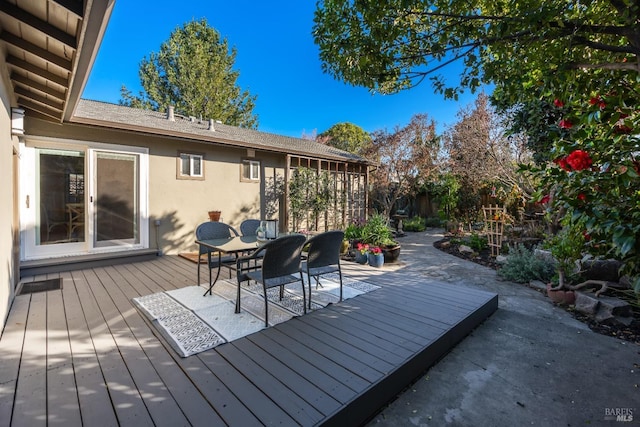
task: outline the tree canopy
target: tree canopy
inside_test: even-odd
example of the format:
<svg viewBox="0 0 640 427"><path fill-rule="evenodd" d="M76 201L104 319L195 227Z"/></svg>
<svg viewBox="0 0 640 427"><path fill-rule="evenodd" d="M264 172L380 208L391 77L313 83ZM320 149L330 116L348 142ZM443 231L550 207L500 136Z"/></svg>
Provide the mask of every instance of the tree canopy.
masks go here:
<svg viewBox="0 0 640 427"><path fill-rule="evenodd" d="M412 195L421 187L429 176L436 171L439 148L439 139L436 134L435 122L425 114L415 114L406 126L402 127L397 126L391 134L386 129L375 131L372 135L372 142L363 153L368 158L380 164L372 172L374 187L372 198L385 216L389 215L396 202L404 196Z"/></svg>
<svg viewBox="0 0 640 427"><path fill-rule="evenodd" d="M132 95L126 87L122 87L120 104L159 111L170 105L174 106L178 112L191 116L216 119L226 124L249 128L257 128L258 118L253 112L256 97L241 89L236 83L240 72L233 70L236 56L235 48L230 50L227 38L222 39L218 31L208 25L206 19L198 21L192 21L173 31L168 40L162 43L158 53L154 52L140 62L139 74L144 92L140 92L139 96Z"/></svg>
<svg viewBox="0 0 640 427"><path fill-rule="evenodd" d="M356 154L361 154L364 148L371 143L371 135L360 127L351 123L346 122L333 125L327 130L318 135L316 139L318 142L325 143L336 148Z"/></svg>
<svg viewBox="0 0 640 427"><path fill-rule="evenodd" d="M454 99L462 88L476 89L485 83L497 83L500 97L515 103L522 91L534 88L546 74L577 70L640 71L638 56L640 52L640 4L633 0L593 0L586 2L559 0L528 0L517 2L494 0L392 0L381 2L362 0L320 0L315 14L313 34L320 51L323 70L338 79L383 93L392 93L412 87L429 77L437 90ZM447 82L438 72L443 66L458 60L463 62L464 68L458 82ZM572 79L587 80L589 73L569 73Z"/></svg>

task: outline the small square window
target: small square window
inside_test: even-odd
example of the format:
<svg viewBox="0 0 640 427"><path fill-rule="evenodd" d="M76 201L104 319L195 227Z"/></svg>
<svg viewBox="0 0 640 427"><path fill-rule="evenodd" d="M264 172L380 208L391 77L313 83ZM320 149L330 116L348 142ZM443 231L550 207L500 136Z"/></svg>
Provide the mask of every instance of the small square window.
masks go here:
<svg viewBox="0 0 640 427"><path fill-rule="evenodd" d="M203 164L204 156L201 154L192 153L188 153L180 152L178 158L178 179L204 179L203 170Z"/></svg>
<svg viewBox="0 0 640 427"><path fill-rule="evenodd" d="M243 159L241 167L242 169L241 174L242 172L241 179L243 181L260 181L260 162L256 160Z"/></svg>

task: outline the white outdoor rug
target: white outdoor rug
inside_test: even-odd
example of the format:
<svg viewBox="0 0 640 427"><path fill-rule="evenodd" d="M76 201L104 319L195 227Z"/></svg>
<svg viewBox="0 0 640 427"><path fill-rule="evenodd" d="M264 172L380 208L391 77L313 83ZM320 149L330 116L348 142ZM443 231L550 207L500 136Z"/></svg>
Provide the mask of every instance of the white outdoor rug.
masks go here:
<svg viewBox="0 0 640 427"><path fill-rule="evenodd" d="M253 282L243 283L241 297L241 313L235 314L235 304L237 285L234 280L220 280L214 285L213 295L203 296L209 284L198 286L191 286L175 290L157 293L132 299L134 303L145 315L181 357L186 357L251 334L264 328L264 301L262 285ZM267 295L269 302L269 324L272 326L303 314L303 298L300 284L291 284L286 287L283 299L279 301L279 288L268 289ZM321 288L312 283L312 311L339 302L339 282L337 274L328 274L320 278ZM381 288L372 284L348 278L343 275L343 300Z"/></svg>

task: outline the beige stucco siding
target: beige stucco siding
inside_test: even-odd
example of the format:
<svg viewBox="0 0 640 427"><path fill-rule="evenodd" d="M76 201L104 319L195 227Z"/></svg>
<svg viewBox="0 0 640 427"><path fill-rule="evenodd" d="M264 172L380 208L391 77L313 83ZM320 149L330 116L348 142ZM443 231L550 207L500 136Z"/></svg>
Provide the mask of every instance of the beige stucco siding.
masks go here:
<svg viewBox="0 0 640 427"><path fill-rule="evenodd" d="M14 297L14 292L18 271L17 248L14 244L14 238L18 230L17 217L15 210L15 194L17 187L17 163L15 154L18 150L18 141L16 137L12 137L11 130L11 109L4 79L0 79L0 180L0 200L4 201L0 205L0 264L3 268L0 268L0 324L4 324Z"/></svg>
<svg viewBox="0 0 640 427"><path fill-rule="evenodd" d="M196 249L194 231L197 225L208 220L208 211L221 210L222 220L236 227L246 218L279 217L277 195L272 188L275 175L282 176L285 163L283 154L256 151L253 158L261 162L261 182L242 182L240 161L250 155L246 149L223 147L208 143L147 135L67 124L52 124L37 120L29 120L27 129L30 135L51 137L66 140L87 141L138 147L145 147L149 149L148 197L149 203L149 246L154 249L156 245L167 255ZM202 154L204 158L204 179L179 179L177 175L177 158L180 151ZM160 225L156 226L156 220L160 220Z"/></svg>

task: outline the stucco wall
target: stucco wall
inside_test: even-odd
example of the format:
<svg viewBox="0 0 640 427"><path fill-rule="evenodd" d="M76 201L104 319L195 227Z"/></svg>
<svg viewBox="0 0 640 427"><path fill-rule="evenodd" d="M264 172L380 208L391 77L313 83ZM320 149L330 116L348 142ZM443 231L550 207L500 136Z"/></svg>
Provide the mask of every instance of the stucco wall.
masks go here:
<svg viewBox="0 0 640 427"><path fill-rule="evenodd" d="M244 218L278 217L278 213L263 195L272 199L273 192L268 188L273 182L275 173L281 176L284 165L284 155L256 151L255 159L261 161L263 177L260 183L242 182L240 178L240 161L248 155L246 149L220 147L215 145L133 133L68 124L54 124L26 118L26 131L30 135L145 147L149 148L149 246L154 249L157 243L164 254L171 254L196 250L194 231L197 225L208 220L208 210L221 210L221 220L237 227ZM177 158L179 151L202 153L205 159L204 180L177 179ZM160 220L160 225L156 227L155 220Z"/></svg>
<svg viewBox="0 0 640 427"><path fill-rule="evenodd" d="M14 149L17 154L17 138L11 136L11 108L4 80L0 78L0 183L0 228L0 326L4 325L13 298L17 272L16 268L18 256L14 247L14 237L18 226L15 221L14 206L15 175L14 164Z"/></svg>

